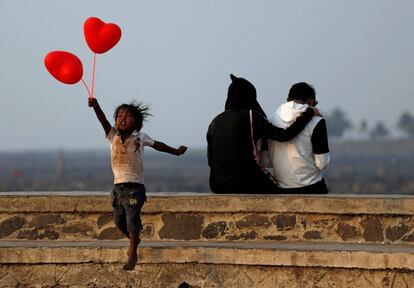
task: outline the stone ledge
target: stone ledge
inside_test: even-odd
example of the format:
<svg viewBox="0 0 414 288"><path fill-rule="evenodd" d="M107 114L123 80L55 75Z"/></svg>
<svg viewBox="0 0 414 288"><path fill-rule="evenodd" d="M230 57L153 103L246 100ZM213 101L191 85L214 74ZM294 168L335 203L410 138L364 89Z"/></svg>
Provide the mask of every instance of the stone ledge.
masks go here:
<svg viewBox="0 0 414 288"><path fill-rule="evenodd" d="M414 271L414 247L401 245L353 244L319 243L233 243L188 241L144 241L140 247L140 264L171 263L223 264L242 265L305 267L346 268L359 269L397 269ZM57 242L49 241L0 241L0 264L53 264L86 263L121 263L125 260L128 241L61 241Z"/></svg>
<svg viewBox="0 0 414 288"><path fill-rule="evenodd" d="M299 242L304 241L350 243L414 244L414 205L412 196L353 195L227 195L181 193L149 193L149 198L143 209L142 221L144 226L142 238L149 241L190 240L212 241L285 242ZM113 224L109 192L16 192L14 193L0 193L0 240L55 240L59 241L120 240L125 238Z"/></svg>
<svg viewBox="0 0 414 288"><path fill-rule="evenodd" d="M233 213L237 212L250 213L304 213L327 214L341 214L410 215L414 215L414 196L398 195L320 195L256 195L252 194L228 195L221 195L206 193L148 193L148 200L143 209L143 214L185 212L212 212ZM57 212L111 212L109 192L63 192L57 193L35 192L10 192L8 193L0 193L0 213Z"/></svg>

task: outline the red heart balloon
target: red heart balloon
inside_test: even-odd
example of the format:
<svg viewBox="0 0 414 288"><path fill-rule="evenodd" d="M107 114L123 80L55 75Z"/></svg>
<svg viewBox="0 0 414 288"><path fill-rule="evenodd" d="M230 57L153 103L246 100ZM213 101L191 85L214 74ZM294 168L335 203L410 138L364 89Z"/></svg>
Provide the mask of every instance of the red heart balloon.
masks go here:
<svg viewBox="0 0 414 288"><path fill-rule="evenodd" d="M46 68L52 76L56 78L57 80L66 84L74 84L78 82L82 79L83 73L83 66L81 60L75 55L69 52L63 51L53 51L48 53L45 57L44 62Z"/></svg>
<svg viewBox="0 0 414 288"><path fill-rule="evenodd" d="M85 21L84 26L84 33L86 41L89 47L92 51L96 53L101 54L106 52L112 48L117 44L121 37L121 30L119 26L115 24L111 23L105 23L96 17L90 17Z"/></svg>

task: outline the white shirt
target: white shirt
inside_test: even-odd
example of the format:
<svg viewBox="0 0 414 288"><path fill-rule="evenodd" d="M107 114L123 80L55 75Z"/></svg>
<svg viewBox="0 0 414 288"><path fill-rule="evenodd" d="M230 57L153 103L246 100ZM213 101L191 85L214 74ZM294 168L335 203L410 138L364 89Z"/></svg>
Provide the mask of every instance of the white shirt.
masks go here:
<svg viewBox="0 0 414 288"><path fill-rule="evenodd" d="M144 184L142 157L144 151L144 146L153 146L155 141L146 134L135 130L123 143L118 130L113 126L107 136L110 144L111 154L111 163L114 176L114 184L127 183L139 183Z"/></svg>
<svg viewBox="0 0 414 288"><path fill-rule="evenodd" d="M315 115L311 120L299 134L291 140L287 142L268 141L270 158L273 165L274 170L273 174L282 188L295 188L302 187L314 184L322 180L323 176L322 170L326 168L330 159L329 153L319 154L314 154L311 140L313 131L317 125L323 118ZM308 107L308 105L296 103L291 101L281 105L268 119L273 125L282 128L288 128Z"/></svg>

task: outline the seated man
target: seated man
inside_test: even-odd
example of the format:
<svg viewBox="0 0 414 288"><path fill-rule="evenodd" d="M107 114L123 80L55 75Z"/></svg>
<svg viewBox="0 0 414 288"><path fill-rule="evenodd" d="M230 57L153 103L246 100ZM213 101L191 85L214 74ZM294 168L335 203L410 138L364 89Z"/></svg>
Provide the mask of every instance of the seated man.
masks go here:
<svg viewBox="0 0 414 288"><path fill-rule="evenodd" d="M273 175L277 180L282 193L318 194L323 193L329 193L323 177L323 171L327 166L330 160L326 123L324 119L320 116L313 116L312 120L305 127L296 137L287 142L278 142L270 140L268 142L270 159L273 165ZM310 106L316 106L317 102L315 98L315 89L306 83L302 82L293 85L289 92L287 102L278 107L276 111L269 117L269 121L274 125L281 128L287 128L295 122L298 116Z"/></svg>
<svg viewBox="0 0 414 288"><path fill-rule="evenodd" d="M318 110L313 108L305 109L301 116L289 128L285 129L272 126L264 116L264 113L257 101L256 89L250 82L245 79L231 75L232 82L229 87L224 111L215 117L210 124L207 132L208 164L210 168L210 188L215 193L278 193L278 186L267 176L256 162L253 153L253 142L257 143L262 138L272 139L278 141L288 141L298 134L314 116L319 114ZM249 114L252 109L252 121L250 125Z"/></svg>

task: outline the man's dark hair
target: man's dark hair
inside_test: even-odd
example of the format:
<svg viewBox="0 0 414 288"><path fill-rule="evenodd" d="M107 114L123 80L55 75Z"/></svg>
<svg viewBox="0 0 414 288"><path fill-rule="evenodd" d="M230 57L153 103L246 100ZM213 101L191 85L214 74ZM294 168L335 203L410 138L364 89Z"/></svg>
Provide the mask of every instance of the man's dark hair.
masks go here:
<svg viewBox="0 0 414 288"><path fill-rule="evenodd" d="M123 104L119 105L115 110L114 115L115 122L116 121L118 114L120 110L126 109L132 114L135 119L138 132L142 128L143 122L144 121L145 121L147 117L152 115L149 112L149 107L140 103L133 102L129 104Z"/></svg>
<svg viewBox="0 0 414 288"><path fill-rule="evenodd" d="M315 95L316 95L314 88L310 85L305 82L300 82L295 84L290 88L290 90L288 96L288 101L297 100L299 100L305 102L310 99L315 99Z"/></svg>

